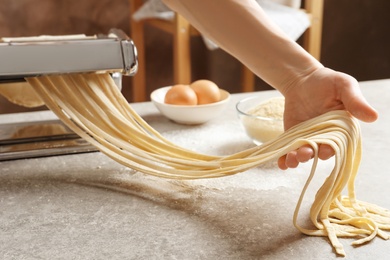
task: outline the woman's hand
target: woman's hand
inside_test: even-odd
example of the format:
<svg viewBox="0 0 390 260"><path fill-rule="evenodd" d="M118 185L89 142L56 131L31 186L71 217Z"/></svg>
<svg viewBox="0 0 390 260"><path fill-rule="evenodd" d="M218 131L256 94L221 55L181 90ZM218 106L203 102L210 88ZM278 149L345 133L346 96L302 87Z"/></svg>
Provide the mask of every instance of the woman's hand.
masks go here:
<svg viewBox="0 0 390 260"><path fill-rule="evenodd" d="M378 116L377 112L370 106L361 93L358 82L352 77L346 74L325 68L318 68L318 69L287 87L284 92L285 102L284 124L286 130L297 124L325 113L334 110L340 110L345 109L358 119L365 122L372 122L376 120ZM304 146L296 150L290 152L278 160L278 165L280 169L296 168L301 163L308 161L314 156L314 152L310 146ZM334 156L334 151L328 145L320 145L319 150L319 158L324 160Z"/></svg>
<svg viewBox="0 0 390 260"><path fill-rule="evenodd" d="M348 75L325 68L320 62L303 49L300 45L285 34L266 14L259 4L251 0L163 0L166 5L182 15L203 34L211 39L223 49L239 60L258 76L283 94L286 102L284 122L286 130L299 123L333 110L345 109L358 119L367 122L376 121L377 113L365 100L360 91L357 81ZM279 159L279 168L284 169L297 166L300 162L304 162L313 157L314 151L309 147L304 146L287 154ZM334 154L330 146L320 146L319 157L325 160ZM223 12L216 11L223 5Z"/></svg>

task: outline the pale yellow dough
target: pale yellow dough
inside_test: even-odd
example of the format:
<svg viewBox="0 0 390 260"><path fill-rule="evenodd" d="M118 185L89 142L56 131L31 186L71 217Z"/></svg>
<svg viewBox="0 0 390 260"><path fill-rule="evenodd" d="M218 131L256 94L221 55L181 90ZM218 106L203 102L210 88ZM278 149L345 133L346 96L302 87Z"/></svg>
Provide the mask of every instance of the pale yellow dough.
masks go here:
<svg viewBox="0 0 390 260"><path fill-rule="evenodd" d="M345 255L343 247L339 241L338 237L358 237L354 244L362 244L378 236L388 240L389 236L383 230L390 230L390 213L385 209L357 200L355 195L354 184L361 158L361 136L358 122L345 111L334 111L300 124L288 130L277 138L258 146L227 156L215 156L196 153L178 146L167 140L151 127L135 112L122 95L108 74L85 74L81 75L48 76L27 79L52 111L76 133L95 146L108 156L122 164L144 173L166 178L184 179L214 178L239 173L267 162L275 160L288 152L304 145L309 145L313 147L315 155L310 175L297 204L293 219L294 225L304 234L315 236L327 236L338 255ZM305 192L315 172L318 160L318 144L328 144L335 149L335 166L322 186L318 191L311 208L310 218L316 229L307 229L298 225L298 215ZM348 190L347 196L341 194L345 186Z"/></svg>
<svg viewBox="0 0 390 260"><path fill-rule="evenodd" d="M30 108L35 107L43 106L45 104L42 99L38 96L33 88L26 82L19 82L15 83L8 83L0 84L0 94L2 95L8 100L12 103L19 105L19 106L30 107Z"/></svg>

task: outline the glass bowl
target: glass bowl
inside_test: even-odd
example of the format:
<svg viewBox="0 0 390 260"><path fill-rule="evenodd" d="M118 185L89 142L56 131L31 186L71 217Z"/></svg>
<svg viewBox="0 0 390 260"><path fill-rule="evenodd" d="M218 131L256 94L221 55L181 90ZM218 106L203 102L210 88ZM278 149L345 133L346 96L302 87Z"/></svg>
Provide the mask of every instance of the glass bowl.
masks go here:
<svg viewBox="0 0 390 260"><path fill-rule="evenodd" d="M280 96L281 97L266 98L258 96L252 96L239 101L236 105L236 109L241 123L246 133L253 141L257 145L264 143L278 137L278 136L284 132L283 116L284 106L284 98Z"/></svg>

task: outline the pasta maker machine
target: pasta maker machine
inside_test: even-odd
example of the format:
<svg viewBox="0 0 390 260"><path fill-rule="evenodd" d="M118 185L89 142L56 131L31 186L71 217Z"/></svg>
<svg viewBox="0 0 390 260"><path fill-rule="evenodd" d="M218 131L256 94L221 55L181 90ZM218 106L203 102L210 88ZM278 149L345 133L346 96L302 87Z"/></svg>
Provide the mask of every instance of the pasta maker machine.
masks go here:
<svg viewBox="0 0 390 260"><path fill-rule="evenodd" d="M123 31L116 29L111 29L107 35L86 36L82 35L3 38L0 44L0 84L26 81L24 78L45 75L75 73L95 73L107 72L111 74L117 86L121 89L122 75L132 76L136 73L138 64L136 47L133 42ZM0 161L26 158L79 153L96 151L95 148L75 134L59 120L24 122L5 124L0 123Z"/></svg>

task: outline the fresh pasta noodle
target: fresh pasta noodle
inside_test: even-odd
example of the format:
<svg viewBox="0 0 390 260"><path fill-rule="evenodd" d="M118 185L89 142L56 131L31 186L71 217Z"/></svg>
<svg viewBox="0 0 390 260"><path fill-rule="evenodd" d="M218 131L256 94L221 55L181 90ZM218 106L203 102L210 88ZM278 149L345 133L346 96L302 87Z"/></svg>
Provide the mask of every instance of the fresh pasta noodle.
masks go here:
<svg viewBox="0 0 390 260"><path fill-rule="evenodd" d="M355 195L354 184L361 158L361 136L358 122L347 111L334 111L302 123L290 129L277 138L258 146L227 156L218 156L202 154L180 147L166 139L142 119L131 107L115 85L109 74L76 74L72 75L46 76L27 79L49 108L69 127L80 136L95 146L103 153L122 164L144 173L160 177L175 179L190 179L213 178L236 174L270 161L275 160L290 151L309 144L315 152L311 171L297 204L293 218L293 223L302 233L313 236L327 236L337 254L345 256L345 252L338 237L356 237L355 245L363 244L378 236L384 239L390 238L383 230L390 230L390 211L358 200ZM316 228L308 229L298 225L298 215L306 191L314 175L318 161L318 144L329 144L335 151L335 166L315 196L310 212L310 219ZM348 195L341 195L345 186L348 190Z"/></svg>

